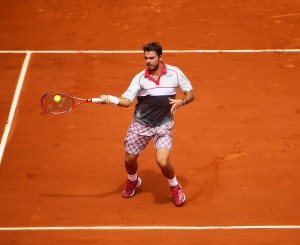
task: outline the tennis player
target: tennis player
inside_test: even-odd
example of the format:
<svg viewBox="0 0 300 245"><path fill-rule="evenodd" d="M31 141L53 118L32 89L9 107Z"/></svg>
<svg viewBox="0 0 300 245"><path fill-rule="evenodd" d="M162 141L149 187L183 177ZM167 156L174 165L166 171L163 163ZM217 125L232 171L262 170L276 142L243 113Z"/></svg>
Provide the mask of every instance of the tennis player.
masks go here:
<svg viewBox="0 0 300 245"><path fill-rule="evenodd" d="M125 156L125 166L128 176L126 184L122 194L124 198L132 197L139 186L141 185L142 181L138 174L138 164L137 159L146 147L150 140L153 139L156 150L156 161L161 170L162 174L167 178L173 198L173 200L176 206L182 206L185 202L186 198L181 186L176 177L174 169L169 159L172 147L172 130L174 123L174 114L176 110L188 104L194 100L193 89L191 83L179 68L164 63L162 59L162 48L160 44L156 42L147 43L143 48L146 68L135 76L131 82L127 90L119 97L108 95L100 95L101 103L111 103L123 107L129 107L137 96L137 102L135 106L134 116L129 126L124 143L126 153ZM176 88L179 87L183 94L182 98L176 99Z"/></svg>

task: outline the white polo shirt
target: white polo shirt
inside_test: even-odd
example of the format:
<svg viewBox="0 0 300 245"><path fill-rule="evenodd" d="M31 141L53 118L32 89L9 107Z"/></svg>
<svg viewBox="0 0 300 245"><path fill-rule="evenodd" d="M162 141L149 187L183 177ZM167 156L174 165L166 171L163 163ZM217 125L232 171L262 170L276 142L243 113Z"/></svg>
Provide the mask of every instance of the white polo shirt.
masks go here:
<svg viewBox="0 0 300 245"><path fill-rule="evenodd" d="M183 93L192 90L192 85L188 79L178 67L172 66L164 63L161 76L156 80L151 76L149 70L146 69L137 74L133 79L127 90L122 95L122 97L126 98L133 102L136 96L138 101L135 108L134 116L135 120L142 124L149 126L158 126L168 121L173 120L173 116L170 111L171 110L171 106L169 102L169 98L175 98L176 94L176 89L179 87Z"/></svg>

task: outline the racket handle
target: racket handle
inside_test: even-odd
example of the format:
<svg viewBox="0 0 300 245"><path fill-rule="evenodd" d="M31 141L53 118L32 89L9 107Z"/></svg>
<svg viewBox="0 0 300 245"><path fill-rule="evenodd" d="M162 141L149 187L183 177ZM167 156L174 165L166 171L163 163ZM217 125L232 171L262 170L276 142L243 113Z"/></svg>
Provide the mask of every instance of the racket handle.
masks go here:
<svg viewBox="0 0 300 245"><path fill-rule="evenodd" d="M89 101L87 102L100 103L102 100L100 98L91 98L87 100Z"/></svg>

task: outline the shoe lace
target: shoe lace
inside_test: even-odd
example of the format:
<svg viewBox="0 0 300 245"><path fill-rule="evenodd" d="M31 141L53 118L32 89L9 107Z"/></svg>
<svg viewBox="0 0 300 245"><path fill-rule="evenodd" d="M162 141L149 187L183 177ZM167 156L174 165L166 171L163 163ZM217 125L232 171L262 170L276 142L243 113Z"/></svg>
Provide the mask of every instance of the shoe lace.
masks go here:
<svg viewBox="0 0 300 245"><path fill-rule="evenodd" d="M127 180L126 189L126 191L130 191L134 190L137 184L137 181L133 181Z"/></svg>
<svg viewBox="0 0 300 245"><path fill-rule="evenodd" d="M181 187L178 185L171 188L171 189L174 196L177 197L181 195L182 191Z"/></svg>

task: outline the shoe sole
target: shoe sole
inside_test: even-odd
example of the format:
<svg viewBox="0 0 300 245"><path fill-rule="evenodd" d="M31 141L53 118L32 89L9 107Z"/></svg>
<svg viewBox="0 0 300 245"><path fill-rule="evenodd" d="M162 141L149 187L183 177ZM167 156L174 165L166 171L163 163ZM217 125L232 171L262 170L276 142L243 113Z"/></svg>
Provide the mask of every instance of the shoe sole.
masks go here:
<svg viewBox="0 0 300 245"><path fill-rule="evenodd" d="M138 182L136 186L136 187L133 192L130 196L126 196L122 195L123 198L129 198L133 196L134 196L135 192L139 186L140 186L142 182L141 178L138 178Z"/></svg>

